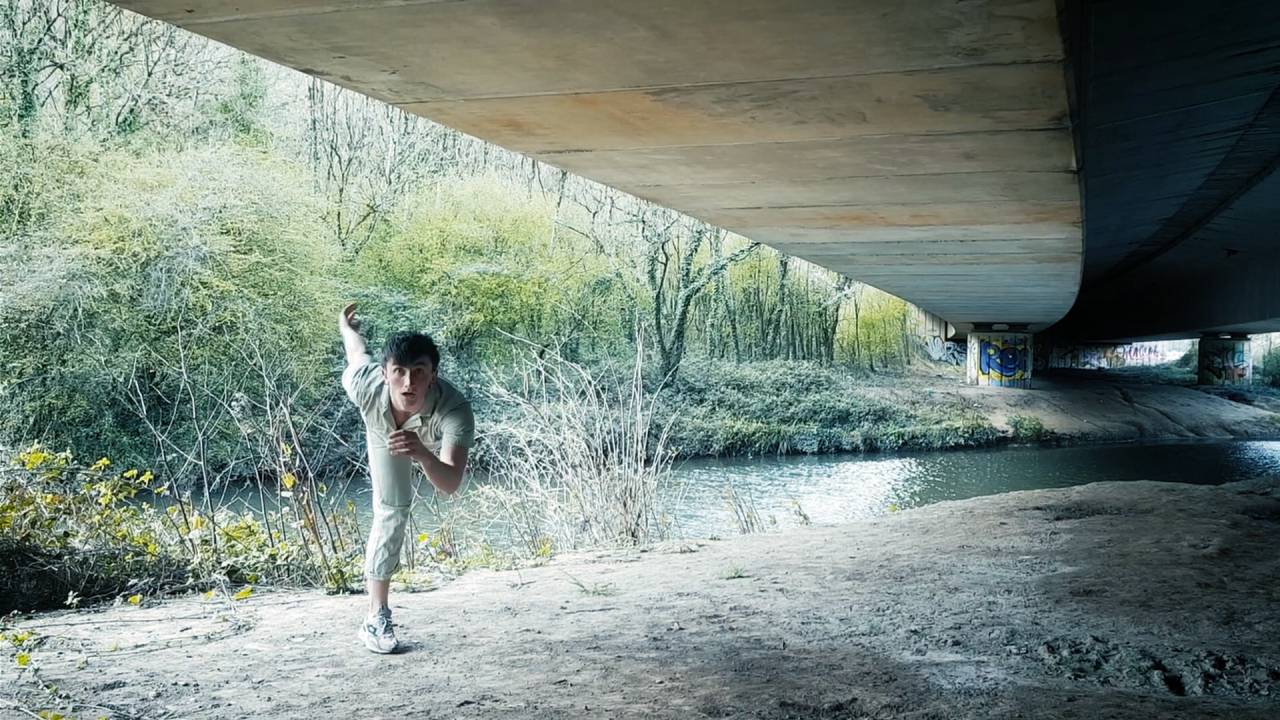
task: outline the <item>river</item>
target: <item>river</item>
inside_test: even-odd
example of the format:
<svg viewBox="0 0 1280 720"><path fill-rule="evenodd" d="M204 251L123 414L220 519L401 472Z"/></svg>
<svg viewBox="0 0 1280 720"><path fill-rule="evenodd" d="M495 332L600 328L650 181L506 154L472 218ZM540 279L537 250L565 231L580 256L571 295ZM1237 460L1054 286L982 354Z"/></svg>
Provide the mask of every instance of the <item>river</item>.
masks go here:
<svg viewBox="0 0 1280 720"><path fill-rule="evenodd" d="M743 512L763 530L782 529L808 523L840 523L939 502L1014 491L1064 487L1094 482L1151 480L1212 485L1280 473L1280 441L1216 441L1047 447L1013 447L985 450L869 455L796 456L687 460L676 465L672 482L659 496L673 523L674 534L684 538L724 537L741 532ZM369 486L353 482L341 498L354 500L364 528L371 512ZM430 504L419 502L416 527L432 527ZM248 490L239 494L239 500L260 507L261 499ZM738 514L731 511L730 493L737 498ZM467 503L465 491L454 502ZM484 483L484 478L472 478L471 483Z"/></svg>

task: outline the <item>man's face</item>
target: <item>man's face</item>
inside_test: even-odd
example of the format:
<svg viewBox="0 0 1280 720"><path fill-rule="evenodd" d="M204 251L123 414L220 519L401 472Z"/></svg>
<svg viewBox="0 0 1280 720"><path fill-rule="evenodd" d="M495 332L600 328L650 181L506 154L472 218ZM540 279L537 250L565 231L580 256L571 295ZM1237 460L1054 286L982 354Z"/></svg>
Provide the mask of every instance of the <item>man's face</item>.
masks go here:
<svg viewBox="0 0 1280 720"><path fill-rule="evenodd" d="M436 380L436 373L429 358L404 366L393 360L385 363L382 369L385 381L388 387L393 408L402 413L415 414L422 410L427 392Z"/></svg>

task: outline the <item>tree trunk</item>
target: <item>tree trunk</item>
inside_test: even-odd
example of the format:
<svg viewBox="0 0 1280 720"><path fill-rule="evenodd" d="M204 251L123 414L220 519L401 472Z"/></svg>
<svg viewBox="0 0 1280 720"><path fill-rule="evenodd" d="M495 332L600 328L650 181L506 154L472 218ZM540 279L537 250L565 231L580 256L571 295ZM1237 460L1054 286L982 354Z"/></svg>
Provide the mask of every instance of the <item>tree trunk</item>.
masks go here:
<svg viewBox="0 0 1280 720"><path fill-rule="evenodd" d="M768 322L766 338L767 355L771 358L777 358L779 353L782 313L786 299L786 285L789 263L789 255L779 254L777 292Z"/></svg>

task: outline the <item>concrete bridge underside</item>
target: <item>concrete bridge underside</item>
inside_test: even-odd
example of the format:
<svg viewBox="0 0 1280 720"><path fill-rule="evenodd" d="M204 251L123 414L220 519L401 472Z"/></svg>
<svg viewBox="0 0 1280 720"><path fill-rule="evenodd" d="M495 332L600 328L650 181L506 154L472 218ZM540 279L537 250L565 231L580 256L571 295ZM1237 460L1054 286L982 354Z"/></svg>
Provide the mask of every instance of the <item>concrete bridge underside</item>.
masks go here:
<svg viewBox="0 0 1280 720"><path fill-rule="evenodd" d="M1191 337L1198 333L1243 333L1280 331L1280 161L1280 3L1269 0L1228 0L1197 2L1076 0L1065 4L1064 23L1073 88L1073 113L1085 213L1085 258L1080 297L1069 315L1050 332L1061 337L1102 341Z"/></svg>
<svg viewBox="0 0 1280 720"><path fill-rule="evenodd" d="M305 0L117 0L119 4L376 98L527 155L706 220L906 298L964 331L987 322L1082 342L1280 330L1280 1L1168 2L1164 0Z"/></svg>
<svg viewBox="0 0 1280 720"><path fill-rule="evenodd" d="M1044 327L1060 319L1074 302L1082 268L1081 218L1061 35L1054 0L886 0L882 2L727 0L119 0L118 4L360 92L567 170L673 208L886 290L941 315L956 326L993 321Z"/></svg>

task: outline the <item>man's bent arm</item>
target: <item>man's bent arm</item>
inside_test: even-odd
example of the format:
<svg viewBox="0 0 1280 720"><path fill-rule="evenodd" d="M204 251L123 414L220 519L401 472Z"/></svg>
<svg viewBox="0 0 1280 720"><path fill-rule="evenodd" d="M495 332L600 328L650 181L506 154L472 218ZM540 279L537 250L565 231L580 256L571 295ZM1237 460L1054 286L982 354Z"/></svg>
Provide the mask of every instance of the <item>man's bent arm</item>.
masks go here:
<svg viewBox="0 0 1280 720"><path fill-rule="evenodd" d="M439 457L425 449L415 458L420 465L429 481L439 490L447 495L453 495L461 486L468 455L468 449L460 446L445 446Z"/></svg>

